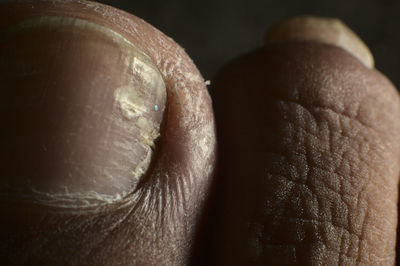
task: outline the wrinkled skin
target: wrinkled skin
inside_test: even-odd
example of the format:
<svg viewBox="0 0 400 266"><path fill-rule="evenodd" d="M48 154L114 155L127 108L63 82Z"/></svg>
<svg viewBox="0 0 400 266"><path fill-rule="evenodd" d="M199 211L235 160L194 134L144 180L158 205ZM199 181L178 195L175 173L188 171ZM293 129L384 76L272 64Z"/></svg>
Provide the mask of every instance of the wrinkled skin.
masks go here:
<svg viewBox="0 0 400 266"><path fill-rule="evenodd" d="M0 11L0 27L3 31L1 43L0 68L3 74L0 78L12 96L27 88L48 90L42 100L26 105L17 101L15 106L8 106L6 101L0 106L3 116L1 123L6 130L2 131L1 145L14 153L12 163L2 160L2 181L0 187L0 207L2 215L0 234L0 261L7 265L175 265L186 264L190 256L197 228L208 197L208 192L215 170L216 147L214 121L210 97L200 74L184 50L172 40L139 18L121 11L100 4L84 1L28 1L1 6ZM115 40L105 37L100 32L92 35L106 39L103 50L102 44L86 42L80 56L76 56L73 48L80 45L79 38L73 43L70 37L61 41L56 34L53 47L51 38L58 30L27 30L35 36L45 35L43 39L33 38L34 47L23 48L29 41L29 36L19 42L19 33L11 30L13 24L38 16L66 17L86 21L107 27L124 38L152 60L162 76L167 96L163 120L150 166L135 187L131 187L126 196L109 204L104 204L103 196L96 196L90 204L78 204L76 193L71 193L67 184L72 186L82 194L97 195L100 182L110 182L93 175L82 175L78 178L69 178L68 174L83 164L101 168L101 160L110 161L114 159L113 143L119 138L130 138L126 131L113 131L102 134L101 122L105 132L110 121L126 119L117 113L112 114L110 97L114 97L115 86L119 84L119 73L112 72L117 45ZM66 188L62 195L62 204L58 204L45 185L38 194L28 184L43 184L48 180L54 183L50 188ZM38 58L34 53L28 53L29 57L19 56L18 63L13 62L13 55L36 49L44 55ZM65 30L67 35L74 37L78 28L69 23ZM74 148L88 143L96 143L97 147ZM15 179L26 181L24 187L15 186ZM36 148L24 150L19 140L26 140L28 147ZM86 184L87 190L79 191L79 183ZM98 82L93 70L103 79ZM10 65L19 71L7 71ZM1 158L6 158L10 155L5 151ZM91 149L99 150L93 153L84 151ZM125 167L117 161L116 168ZM107 63L101 57L110 56ZM91 46L103 52L94 52ZM45 48L40 50L40 40ZM102 144L110 149L100 149ZM76 162L67 163L71 157ZM63 165L54 170L53 165ZM54 74L60 75L60 79L54 78ZM43 125L52 131L43 130ZM57 155L49 157L48 152ZM79 156L87 161L78 160ZM61 181L60 176L67 176Z"/></svg>
<svg viewBox="0 0 400 266"><path fill-rule="evenodd" d="M7 265L285 265L296 264L309 265L342 264L389 265L394 263L397 219L397 191L400 151L399 97L393 85L380 73L365 66L353 56L339 47L312 42L285 42L267 45L230 63L219 75L213 87L219 136L220 159L216 191L212 185L215 176L216 156L216 141L211 101L201 77L191 60L176 43L138 18L105 6L84 1L28 1L29 5L11 5L0 7L0 29L6 28L24 18L43 14L83 19L112 28L150 57L161 73L167 92L167 101L160 135L150 167L130 195L129 200L90 208L61 207L38 202L29 194L20 193L14 188L8 193L14 172L8 165L1 165L6 170L2 177L0 210L2 214L0 234L0 260ZM4 125L13 126L22 120L26 131L41 132L37 120L31 119L31 109L20 109L17 116L3 106ZM18 144L11 130L2 132L3 147ZM6 70L10 59L5 52L0 59L0 67ZM62 84L50 88L63 92L71 89ZM71 75L84 75L74 69L60 69ZM45 121L55 121L59 118L43 112ZM107 116L108 108L99 108L98 112ZM40 171L47 173L47 164L42 162ZM54 105L54 113L62 111L62 107ZM27 157L22 148L18 159ZM45 139L52 135L44 131ZM79 132L72 126L68 130Z"/></svg>
<svg viewBox="0 0 400 266"><path fill-rule="evenodd" d="M397 219L397 189L399 168L400 136L400 126L398 118L400 107L398 93L389 81L377 71L366 67L354 57L340 48L325 44L306 42L285 42L267 45L233 62L222 71L216 83L216 109L220 142L221 170L223 201L220 212L216 246L221 248L216 255L219 263L230 265L284 265L298 263L305 265L390 265L394 263Z"/></svg>

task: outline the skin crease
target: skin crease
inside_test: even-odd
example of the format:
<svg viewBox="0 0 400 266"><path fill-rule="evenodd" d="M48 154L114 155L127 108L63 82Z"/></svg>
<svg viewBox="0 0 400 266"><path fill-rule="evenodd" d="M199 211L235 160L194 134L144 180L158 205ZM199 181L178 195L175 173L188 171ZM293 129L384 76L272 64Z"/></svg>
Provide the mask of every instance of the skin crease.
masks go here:
<svg viewBox="0 0 400 266"><path fill-rule="evenodd" d="M400 110L398 94L388 80L377 71L366 67L349 53L338 47L314 42L289 40L267 45L233 62L222 71L215 85L221 144L220 185L222 189L220 208L212 217L217 219L215 252L213 264L223 265L352 264L390 265L394 261L399 147L399 123L395 116ZM89 209L51 207L24 201L22 195L2 195L1 210L4 216L0 233L0 259L8 265L187 265L193 244L198 223L208 197L215 163L215 136L211 105L203 80L191 61L178 45L143 21L129 14L95 3L83 1L24 1L28 3L0 7L0 28L5 28L27 17L42 15L85 19L112 28L151 58L162 74L168 96L162 132L150 169L136 189L128 204L115 204Z"/></svg>
<svg viewBox="0 0 400 266"><path fill-rule="evenodd" d="M116 9L98 3L85 1L17 1L0 6L0 29L7 33L18 23L34 19L37 26L38 16L44 20L66 18L64 26L69 37L65 41L55 38L54 42L60 42L63 53L55 54L66 63L54 62L58 57L49 56L49 65L55 64L61 78L71 76L74 82L72 87L52 78L53 68L46 66L43 77L38 73L38 79L48 92L44 98L43 102L29 107L17 105L15 115L7 105L0 106L5 118L1 123L14 130L2 132L3 145L19 145L18 140L11 132L43 132L43 141L54 138L54 143L60 143L66 139L68 132L80 136L78 144L93 141L106 144L116 140L114 135L101 136L101 124L95 124L99 117L111 117L109 107L99 105L97 101L105 101L100 96L104 94L117 97L122 73L113 73L113 53L117 53L124 43L132 44L152 61L162 77L167 96L165 111L160 101L158 112L164 112L159 136L156 141L150 167L126 196L108 205L102 200L95 201L90 207L78 203L76 195L67 190L63 197L68 199L67 204L52 204L52 190L65 184L74 186L74 191L79 189L78 181L89 185L79 193L96 193L98 189L104 187L106 193L113 193L101 184L102 180L95 176L82 175L81 179L54 179L73 169L49 170L55 162L63 162L62 157L49 157L52 163L47 163L45 155L46 149L39 150L37 156L31 156L31 151L19 154L14 158L25 158L24 167L32 160L38 160L40 173L54 175L45 178L25 175L27 182L35 183L49 180L56 184L48 188L42 186L40 192L48 201L40 201L35 193L13 186L15 174L20 172L17 162L13 162L16 172L3 162L2 184L0 188L2 217L0 233L0 260L6 265L185 265L190 256L195 236L208 196L208 192L215 169L216 148L214 118L210 99L203 79L191 60L175 42L139 18ZM100 58L90 49L82 51L80 56L66 54L81 42L69 40L83 28L65 25L83 25L92 29L90 35L101 40L93 44L95 49L103 52ZM42 53L52 49L52 36L58 31L44 30L43 39L35 37L32 41ZM86 116L81 116L79 99L68 91L75 89L75 85L79 85L81 94L86 97L93 111ZM42 121L48 125L60 125L63 130L54 136L54 131L41 131ZM10 61L9 54L18 54L18 49L1 55L0 67L5 68ZM77 155L83 154L87 165L97 165L91 154L79 149ZM102 160L108 161L114 157L113 150L101 152ZM14 41L17 35L2 34L3 50L8 40ZM66 113L59 95L69 104L72 113ZM60 146L62 154L75 146L67 144L67 148ZM42 41L46 48L42 51L36 43ZM111 33L105 34L101 27L112 29ZM101 81L96 81L96 75L91 71L98 71ZM82 42L83 47L91 47L91 42ZM40 29L28 31L41 35ZM29 43L29 34L26 38L22 43ZM122 130L121 137L129 137L129 133L124 134ZM45 111L41 111L44 106L51 106ZM75 120L85 126L76 126ZM39 118L33 116L37 112L41 114ZM30 49L20 48L24 53ZM7 75L3 75L4 80L8 82ZM100 59L110 56L105 62ZM27 143L35 148L36 143ZM94 125L98 130L90 130Z"/></svg>
<svg viewBox="0 0 400 266"><path fill-rule="evenodd" d="M339 47L314 41L277 41L235 60L222 70L214 84L216 113L218 123L222 201L218 214L219 220L215 231L218 250L215 255L218 265L394 265L395 256L400 139L400 124L398 118L400 105L398 93L391 83L379 72L366 66L356 58Z"/></svg>

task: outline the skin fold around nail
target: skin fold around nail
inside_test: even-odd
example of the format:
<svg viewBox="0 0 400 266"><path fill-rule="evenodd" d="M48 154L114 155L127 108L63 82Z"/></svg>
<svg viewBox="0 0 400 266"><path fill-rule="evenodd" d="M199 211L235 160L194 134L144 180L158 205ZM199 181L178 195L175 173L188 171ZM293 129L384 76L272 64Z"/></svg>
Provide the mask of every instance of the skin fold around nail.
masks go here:
<svg viewBox="0 0 400 266"><path fill-rule="evenodd" d="M203 79L191 60L175 42L139 18L108 6L88 1L19 1L0 5L0 60L1 78L6 97L1 101L2 124L5 128L0 135L3 149L1 168L3 172L0 193L3 228L0 232L0 259L9 265L184 265L189 258L215 169L216 148L214 120L211 102Z"/></svg>

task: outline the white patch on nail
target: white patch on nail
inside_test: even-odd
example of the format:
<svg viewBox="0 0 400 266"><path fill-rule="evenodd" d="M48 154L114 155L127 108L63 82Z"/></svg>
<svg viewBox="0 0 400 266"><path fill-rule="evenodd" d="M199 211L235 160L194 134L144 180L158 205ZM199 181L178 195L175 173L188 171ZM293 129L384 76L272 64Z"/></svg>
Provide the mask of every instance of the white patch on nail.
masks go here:
<svg viewBox="0 0 400 266"><path fill-rule="evenodd" d="M128 119L131 119L138 116L143 114L143 113L147 112L143 99L135 89L129 86L119 87L114 93L114 96L116 100L119 104L123 115Z"/></svg>

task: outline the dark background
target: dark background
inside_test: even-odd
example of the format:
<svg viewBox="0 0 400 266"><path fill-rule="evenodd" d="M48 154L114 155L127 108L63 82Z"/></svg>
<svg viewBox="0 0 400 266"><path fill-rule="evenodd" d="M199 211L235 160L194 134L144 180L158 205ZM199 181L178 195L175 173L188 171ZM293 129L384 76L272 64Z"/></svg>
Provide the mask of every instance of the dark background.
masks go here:
<svg viewBox="0 0 400 266"><path fill-rule="evenodd" d="M400 76L397 71L400 67L400 0L344 0L328 1L308 0L302 1L280 0L248 0L244 1L234 0L205 0L201 1L179 0L170 1L154 0L135 1L131 0L100 0L100 2L125 10L145 20L172 38L182 46L194 61L206 80L213 80L219 68L230 60L261 45L265 31L274 23L285 18L296 15L306 14L335 17L339 18L358 34L370 48L375 58L376 68L388 76L396 86L400 89Z"/></svg>

